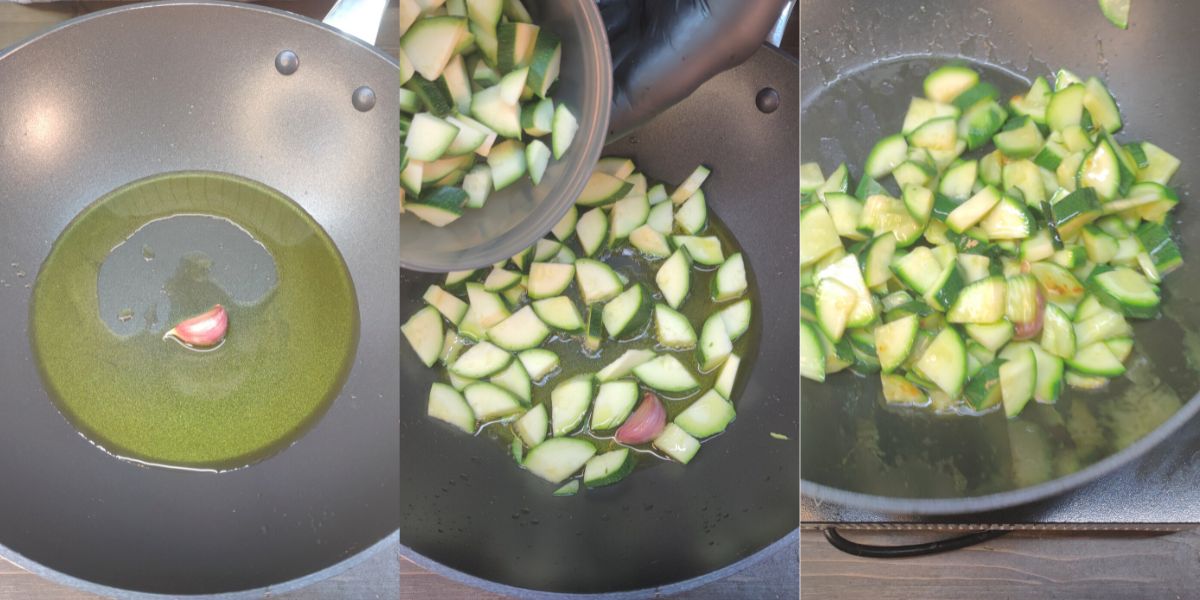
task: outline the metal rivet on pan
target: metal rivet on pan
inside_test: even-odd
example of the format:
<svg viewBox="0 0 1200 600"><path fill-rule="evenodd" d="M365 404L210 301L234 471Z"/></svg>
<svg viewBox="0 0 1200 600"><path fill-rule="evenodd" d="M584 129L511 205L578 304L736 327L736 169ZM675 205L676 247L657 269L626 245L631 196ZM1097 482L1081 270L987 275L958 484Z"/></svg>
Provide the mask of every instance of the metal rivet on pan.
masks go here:
<svg viewBox="0 0 1200 600"><path fill-rule="evenodd" d="M366 112L372 109L376 102L376 96L374 91L368 86L361 86L354 91L352 98L353 105L358 111Z"/></svg>
<svg viewBox="0 0 1200 600"><path fill-rule="evenodd" d="M298 56L292 50L284 50L277 55L275 59L275 66L278 72L286 76L294 73L298 70L299 64Z"/></svg>
<svg viewBox="0 0 1200 600"><path fill-rule="evenodd" d="M755 100L757 108L762 112L766 114L772 113L778 109L780 105L780 97L778 92L774 88L766 87L759 91Z"/></svg>

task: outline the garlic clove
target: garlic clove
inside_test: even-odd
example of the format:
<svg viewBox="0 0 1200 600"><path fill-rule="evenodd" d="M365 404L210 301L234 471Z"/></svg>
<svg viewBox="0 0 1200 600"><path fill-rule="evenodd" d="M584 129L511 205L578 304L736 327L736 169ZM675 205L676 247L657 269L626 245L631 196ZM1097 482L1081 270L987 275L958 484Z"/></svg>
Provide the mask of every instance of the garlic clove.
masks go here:
<svg viewBox="0 0 1200 600"><path fill-rule="evenodd" d="M183 320L165 334L163 339L173 338L190 347L205 348L211 348L221 343L226 336L228 325L228 317L226 311L221 305L217 304L212 309L199 315Z"/></svg>

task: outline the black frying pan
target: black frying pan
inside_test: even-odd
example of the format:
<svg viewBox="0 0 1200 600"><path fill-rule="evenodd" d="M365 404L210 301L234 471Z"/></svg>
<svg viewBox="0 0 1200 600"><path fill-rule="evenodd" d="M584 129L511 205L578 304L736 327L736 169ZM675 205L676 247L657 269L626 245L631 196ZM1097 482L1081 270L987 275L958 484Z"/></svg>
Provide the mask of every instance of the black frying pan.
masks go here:
<svg viewBox="0 0 1200 600"><path fill-rule="evenodd" d="M406 345L401 352L401 552L423 566L466 582L500 592L631 593L638 597L686 589L745 565L756 553L793 534L798 524L796 332L798 328L797 270L798 181L791 166L797 156L797 63L774 50L763 47L749 62L708 82L684 102L606 150L606 154L630 156L649 177L679 182L698 164L711 165L714 174L705 186L710 205L737 237L756 276L760 302L754 327L762 329L758 357L752 372L743 374L745 387L736 401L738 418L723 435L706 443L691 465L663 464L636 472L620 484L568 498L551 497L553 487L518 469L508 451L491 439L468 437L426 417L426 397L436 372L425 368ZM421 293L440 277L401 272L401 314L406 317L421 306ZM779 109L767 115L756 108L756 95L767 86L779 91ZM785 433L790 440L775 440L769 432Z"/></svg>
<svg viewBox="0 0 1200 600"><path fill-rule="evenodd" d="M0 554L40 574L106 594L123 595L127 591L191 594L294 587L312 572L332 573L369 548L385 545L397 528L398 313L396 308L398 255L396 61L373 48L305 17L250 5L187 2L175 4L131 6L82 17L0 54L0 244L6 285L0 285L0 412ZM362 325L355 362L338 399L296 444L253 466L222 474L144 468L108 456L85 441L48 400L30 356L26 326L32 282L55 237L81 209L113 189L146 176L181 170L212 170L255 180L283 192L313 216L338 246L355 284ZM276 70L276 55L285 49L299 55L300 68L288 77ZM362 94L354 92L364 85L375 90L374 107L368 110Z"/></svg>
<svg viewBox="0 0 1200 600"><path fill-rule="evenodd" d="M944 417L885 408L879 398L877 378L840 374L820 384L805 381L802 387L802 473L806 492L817 498L884 512L911 514L960 514L980 512L1036 501L1090 481L1145 452L1200 411L1197 334L1200 330L1200 308L1194 301L1200 291L1195 241L1200 233L1187 199L1200 151L1194 116L1199 89L1192 58L1198 49L1194 25L1200 17L1200 5L1190 2L1133 2L1130 30L1122 31L1107 23L1094 1L1028 3L1016 1L805 1L801 43L802 119L802 159L820 162L827 172L844 160L850 164L856 181L868 149L881 135L898 130L910 95L920 95L920 82L931 67L959 57L970 61L1007 94L1026 88L1030 79L1061 67L1106 79L1126 119L1118 140L1149 139L1180 157L1184 165L1172 181L1183 199L1172 215L1186 266L1166 277L1163 319L1135 324L1137 377L1118 380L1101 393L1070 392L1056 406L1032 405L1016 420L1006 420L1001 412L982 417ZM1070 430L1091 417L1105 442L1098 448L1077 443ZM1031 443L1048 444L1050 464L1032 470L1018 463Z"/></svg>

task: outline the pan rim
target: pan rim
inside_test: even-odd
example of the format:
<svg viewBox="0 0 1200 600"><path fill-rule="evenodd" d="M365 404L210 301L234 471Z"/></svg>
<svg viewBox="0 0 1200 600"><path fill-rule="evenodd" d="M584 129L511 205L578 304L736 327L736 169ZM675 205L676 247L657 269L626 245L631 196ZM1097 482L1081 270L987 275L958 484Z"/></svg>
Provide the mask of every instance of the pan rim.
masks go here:
<svg viewBox="0 0 1200 600"><path fill-rule="evenodd" d="M681 593L731 576L780 552L794 539L798 539L800 528L798 527L774 542L735 562L710 572L691 578L655 587L616 592L588 593L566 593L532 589L494 582L458 570L423 555L403 543L399 543L399 555L427 570L456 582L484 591L532 600L564 600L577 599L600 600L630 600L659 597Z"/></svg>
<svg viewBox="0 0 1200 600"><path fill-rule="evenodd" d="M973 515L1030 504L1053 497L1095 481L1140 457L1164 441L1200 412L1200 393L1197 393L1169 418L1132 444L1074 473L1027 487L989 494L951 498L909 498L877 495L851 491L815 482L804 478L802 460L801 465L801 494L815 500L837 504L856 509L880 512L891 515L936 516ZM965 59L960 54L909 52L891 55L853 66L821 85L825 87L872 67L910 59ZM1003 72L1015 78L1028 82L1027 77L1009 67L976 58L965 58L970 62ZM806 107L821 94L818 90L801 97L801 122ZM817 523L813 521L804 521L802 516L802 525Z"/></svg>
<svg viewBox="0 0 1200 600"><path fill-rule="evenodd" d="M177 7L221 7L223 11L234 9L265 14L288 19L300 24L330 33L359 47L399 71L399 61L374 46L324 23L299 14L276 8L223 0L157 0L138 4L114 7L97 11L66 20L7 47L0 47L0 62L23 49L59 32L93 20L133 11ZM395 548L399 543L399 522L396 528L368 545L337 562L302 576L264 586L237 591L188 596L217 600L243 600L258 599L267 594L278 594L304 588L342 573L363 562L388 548ZM54 583L108 597L147 600L171 599L179 596L136 591L105 585L70 575L28 558L0 542L0 557L22 569Z"/></svg>
<svg viewBox="0 0 1200 600"><path fill-rule="evenodd" d="M271 7L226 0L157 0L148 2L105 9L83 15L64 21L31 36L8 47L0 47L0 61L28 46L68 28L93 20L127 12L181 6L216 6L268 14L293 20L301 24L326 31L352 43L399 69L398 59L384 53L380 49L329 25L302 15Z"/></svg>

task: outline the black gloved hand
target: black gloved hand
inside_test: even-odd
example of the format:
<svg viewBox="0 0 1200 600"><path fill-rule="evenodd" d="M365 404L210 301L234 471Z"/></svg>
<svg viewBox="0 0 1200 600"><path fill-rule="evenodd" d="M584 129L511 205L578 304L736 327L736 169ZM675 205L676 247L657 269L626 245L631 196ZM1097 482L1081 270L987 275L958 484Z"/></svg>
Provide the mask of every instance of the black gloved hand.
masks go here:
<svg viewBox="0 0 1200 600"><path fill-rule="evenodd" d="M711 77L744 61L761 45L773 24L779 19L787 0L596 0L605 23L611 48L614 73L613 106L609 129L610 140L622 136L686 97Z"/></svg>

